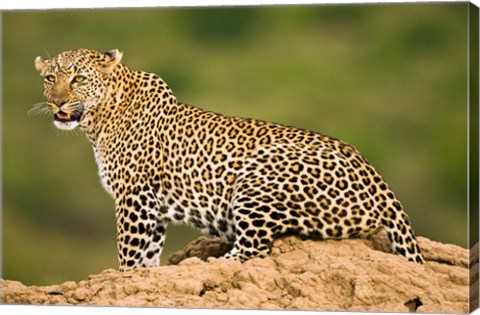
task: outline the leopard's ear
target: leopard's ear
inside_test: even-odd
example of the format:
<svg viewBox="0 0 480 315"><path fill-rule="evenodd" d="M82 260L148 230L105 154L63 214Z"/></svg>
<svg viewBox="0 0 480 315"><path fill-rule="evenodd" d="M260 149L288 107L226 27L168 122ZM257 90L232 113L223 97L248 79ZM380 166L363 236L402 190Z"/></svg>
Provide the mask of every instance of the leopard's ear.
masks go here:
<svg viewBox="0 0 480 315"><path fill-rule="evenodd" d="M36 70L40 72L40 73L42 76L45 72L48 66L49 60L43 58L39 56L35 58L35 66Z"/></svg>
<svg viewBox="0 0 480 315"><path fill-rule="evenodd" d="M102 54L100 59L98 62L101 71L107 74L111 72L114 68L116 65L120 63L123 55L123 53L116 49L108 51Z"/></svg>

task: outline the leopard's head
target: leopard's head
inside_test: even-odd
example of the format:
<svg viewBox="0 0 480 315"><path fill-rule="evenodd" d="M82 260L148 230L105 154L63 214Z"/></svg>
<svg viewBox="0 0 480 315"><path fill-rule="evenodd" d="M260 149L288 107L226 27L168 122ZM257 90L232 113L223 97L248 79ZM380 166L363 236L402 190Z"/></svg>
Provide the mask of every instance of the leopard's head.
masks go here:
<svg viewBox="0 0 480 315"><path fill-rule="evenodd" d="M105 99L111 80L111 76L115 67L120 63L123 54L117 50L112 50L105 53L100 53L96 51L84 49L78 49L64 52L51 59L45 59L39 56L35 60L35 66L44 79L44 94L47 99L46 103L50 111L53 115L55 126L60 129L67 130L75 129L82 119L86 110L99 104Z"/></svg>

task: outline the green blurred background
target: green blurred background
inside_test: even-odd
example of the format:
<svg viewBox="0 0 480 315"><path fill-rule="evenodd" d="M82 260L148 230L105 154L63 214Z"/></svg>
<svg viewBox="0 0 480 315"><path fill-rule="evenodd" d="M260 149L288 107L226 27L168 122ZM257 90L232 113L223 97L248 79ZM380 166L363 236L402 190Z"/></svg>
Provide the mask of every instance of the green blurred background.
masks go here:
<svg viewBox="0 0 480 315"><path fill-rule="evenodd" d="M49 116L33 117L26 114L33 105L44 100L42 82L32 61L38 55L53 56L63 51L82 47L104 51L115 48L124 51L123 63L131 68L160 74L171 87L181 101L225 114L257 118L296 126L335 136L357 147L372 163L392 187L410 215L416 233L438 241L467 246L467 29L468 3L435 4L326 5L223 8L184 8L3 12L3 148L3 227L3 278L39 285L81 280L106 268L117 268L113 201L101 187L92 151L83 134L56 130ZM187 227L169 227L163 263L172 251L178 250L199 234Z"/></svg>

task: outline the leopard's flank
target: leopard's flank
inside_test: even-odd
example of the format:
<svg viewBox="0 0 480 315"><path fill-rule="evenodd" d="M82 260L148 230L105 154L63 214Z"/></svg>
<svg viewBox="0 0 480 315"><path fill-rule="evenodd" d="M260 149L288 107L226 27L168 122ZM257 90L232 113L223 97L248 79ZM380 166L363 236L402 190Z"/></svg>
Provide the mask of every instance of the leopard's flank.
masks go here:
<svg viewBox="0 0 480 315"><path fill-rule="evenodd" d="M353 146L331 137L305 130L257 120L223 116L179 102L165 82L155 74L132 70L121 64L122 53L117 50L101 53L93 50L80 49L64 52L51 59L36 58L35 66L44 78L45 95L56 126L61 129L70 130L78 127L86 134L93 148L103 186L115 201L118 251L120 270L125 271L133 268L158 266L165 239L166 226L170 223L189 224L212 236L216 236L233 243L233 248L224 258L241 260L268 255L272 241L283 234L290 233L321 239L335 239L366 236L381 228L386 229L394 253L402 255L411 261L422 263L423 259L407 215L392 191L375 169Z"/></svg>

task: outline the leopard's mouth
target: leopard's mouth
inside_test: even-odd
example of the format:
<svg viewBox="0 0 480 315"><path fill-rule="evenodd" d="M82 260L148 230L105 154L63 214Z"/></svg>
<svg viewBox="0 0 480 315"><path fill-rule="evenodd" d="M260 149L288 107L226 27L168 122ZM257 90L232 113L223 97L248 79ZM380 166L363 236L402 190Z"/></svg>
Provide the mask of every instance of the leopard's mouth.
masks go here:
<svg viewBox="0 0 480 315"><path fill-rule="evenodd" d="M84 109L84 105L80 104L77 108L70 112L67 112L61 109L57 111L57 112L53 114L54 118L54 125L58 128L64 130L71 130L78 126L81 119L83 115Z"/></svg>
<svg viewBox="0 0 480 315"><path fill-rule="evenodd" d="M72 118L73 115L72 115L68 113L62 112L64 111L60 111L55 114L54 115L55 120L63 122L75 120L73 119Z"/></svg>
<svg viewBox="0 0 480 315"><path fill-rule="evenodd" d="M83 104L80 104L76 109L70 112L67 112L61 109L54 113L54 120L60 122L70 122L74 121L78 122L82 117L84 109L84 108Z"/></svg>

